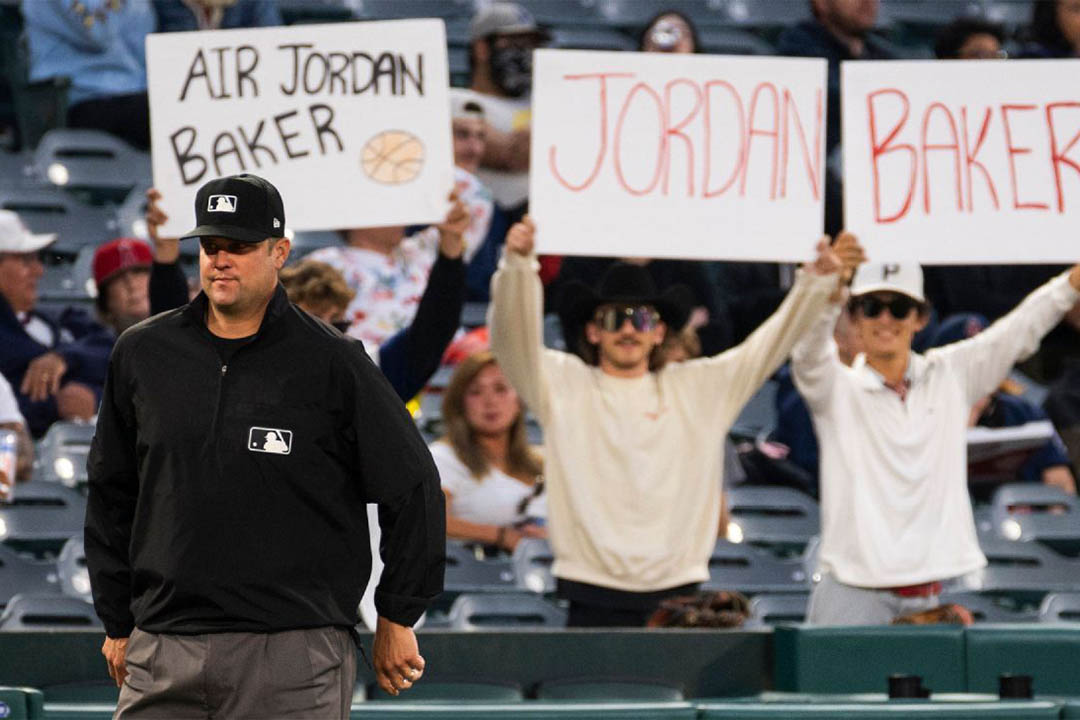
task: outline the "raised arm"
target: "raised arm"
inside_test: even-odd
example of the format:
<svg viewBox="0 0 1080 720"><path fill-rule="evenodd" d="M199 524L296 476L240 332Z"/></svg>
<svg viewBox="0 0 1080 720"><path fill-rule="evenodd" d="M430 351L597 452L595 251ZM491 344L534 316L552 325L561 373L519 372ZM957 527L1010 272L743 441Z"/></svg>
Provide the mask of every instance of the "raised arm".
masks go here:
<svg viewBox="0 0 1080 720"><path fill-rule="evenodd" d="M995 389L1015 364L1031 355L1038 347L1042 339L1080 299L1080 264L1035 290L1012 311L972 338L931 351L945 358L964 378L968 403L972 404Z"/></svg>
<svg viewBox="0 0 1080 720"><path fill-rule="evenodd" d="M527 215L522 222L514 225L508 233L502 259L492 279L492 290L488 321L492 350L503 372L530 409L545 423L547 417L546 384L543 369L543 344L542 325L543 291L537 272L539 268L534 252L535 225Z"/></svg>
<svg viewBox="0 0 1080 720"><path fill-rule="evenodd" d="M840 279L841 260L824 237L817 245L818 256L814 263L807 265L799 272L796 282L776 312L741 344L717 356L688 364L691 372L699 373L703 399L710 407L723 408L734 415L786 359L795 343L820 316L831 298L837 291ZM723 404L715 401L721 394L724 398Z"/></svg>

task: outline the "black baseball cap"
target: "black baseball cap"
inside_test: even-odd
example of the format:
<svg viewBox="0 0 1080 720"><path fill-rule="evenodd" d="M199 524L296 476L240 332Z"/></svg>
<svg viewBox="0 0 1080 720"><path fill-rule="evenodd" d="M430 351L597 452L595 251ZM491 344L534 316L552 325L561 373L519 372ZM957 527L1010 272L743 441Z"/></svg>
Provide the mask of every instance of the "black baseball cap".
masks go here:
<svg viewBox="0 0 1080 720"><path fill-rule="evenodd" d="M284 236L285 222L283 203L278 190L267 180L251 174L239 174L209 181L198 190L195 201L196 228L183 235L182 239L213 236L251 243Z"/></svg>

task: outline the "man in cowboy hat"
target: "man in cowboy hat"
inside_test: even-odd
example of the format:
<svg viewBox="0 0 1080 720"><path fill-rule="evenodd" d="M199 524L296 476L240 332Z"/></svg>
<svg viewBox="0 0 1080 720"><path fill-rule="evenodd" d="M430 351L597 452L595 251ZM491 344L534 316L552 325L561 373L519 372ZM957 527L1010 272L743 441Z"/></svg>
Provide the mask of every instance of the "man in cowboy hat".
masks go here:
<svg viewBox="0 0 1080 720"><path fill-rule="evenodd" d="M654 354L668 327L677 332L689 313L684 289L657 293L646 270L637 266L616 264L604 275L596 292L584 288L568 289L566 319L583 323L584 350L592 364L572 354L543 349L541 326L541 290L533 248L534 226L528 218L510 230L500 267L493 279L490 324L493 351L508 378L541 422L545 433L545 477L549 494L549 528L560 595L570 601L570 626L641 626L663 598L691 590L709 577L708 560L715 543L721 508L722 440L745 402L778 367L804 329L816 319L837 289L841 268L853 268L863 257L855 239L831 249L825 238L819 243L817 260L805 269L777 313L738 347L716 356L658 368Z"/></svg>

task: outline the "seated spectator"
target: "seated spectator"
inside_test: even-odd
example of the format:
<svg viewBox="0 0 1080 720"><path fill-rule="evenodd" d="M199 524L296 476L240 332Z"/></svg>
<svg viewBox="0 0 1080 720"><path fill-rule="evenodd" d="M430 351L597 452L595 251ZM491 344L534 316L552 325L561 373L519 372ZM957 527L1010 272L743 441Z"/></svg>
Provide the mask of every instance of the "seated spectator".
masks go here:
<svg viewBox="0 0 1080 720"><path fill-rule="evenodd" d="M32 472L34 452L34 446L27 428L26 423L19 410L18 402L14 392L5 377L0 374L0 431L12 431L16 433L17 441L15 474L15 478L5 478L4 482L10 484L26 481L30 479Z"/></svg>
<svg viewBox="0 0 1080 720"><path fill-rule="evenodd" d="M852 285L849 309L864 351L849 368L842 363L831 339L840 306L840 297L796 345L792 354L792 370L796 386L807 402L821 443L821 547L819 557L821 579L812 593L806 621L816 624L887 624L897 616L938 607L943 581L983 568L988 562L979 547L967 485L966 431L973 404L999 387L1016 361L1035 351L1041 339L1080 298L1080 264L1036 290L1013 311L976 336L928 351L925 356L912 351L913 336L929 320L920 267L914 264L877 264L860 266ZM845 233L836 245L855 241Z"/></svg>
<svg viewBox="0 0 1080 720"><path fill-rule="evenodd" d="M960 17L950 23L939 32L934 47L936 58L941 59L960 59L965 60L988 59L1002 59L1008 56L1002 48L1005 38L1005 33L1002 25L976 18Z"/></svg>
<svg viewBox="0 0 1080 720"><path fill-rule="evenodd" d="M489 282L497 264L499 250L509 227L523 216L527 206L531 132L531 107L532 57L533 51L547 42L548 33L539 27L528 10L513 2L494 2L480 9L470 22L470 86L465 96L483 107L485 123L485 149L478 176L494 195L495 209L489 232L469 268L468 287L470 299L485 301L489 296Z"/></svg>
<svg viewBox="0 0 1080 720"><path fill-rule="evenodd" d="M838 233L842 225L842 202L841 181L834 160L841 136L840 88L840 62L855 60L878 60L893 59L899 56L899 51L882 38L871 32L877 21L879 0L809 0L813 19L796 24L782 32L777 41L778 55L801 57L818 57L827 59L826 156L829 160L826 174L825 191L825 232L831 235Z"/></svg>
<svg viewBox="0 0 1080 720"><path fill-rule="evenodd" d="M467 208L470 220L465 235L466 240L465 261L469 264L480 248L489 230L494 209L494 199L491 191L477 176L485 149L487 128L482 106L470 97L468 91L450 88L455 184L455 190Z"/></svg>
<svg viewBox="0 0 1080 720"><path fill-rule="evenodd" d="M264 27L281 25L282 21L277 0L153 0L158 32L165 32Z"/></svg>
<svg viewBox="0 0 1080 720"><path fill-rule="evenodd" d="M313 316L343 331L346 329L344 321L345 311L355 294L348 286L339 272L329 265L310 259L305 259L295 264L283 267L279 274L279 278L287 293L290 301Z"/></svg>
<svg viewBox="0 0 1080 720"><path fill-rule="evenodd" d="M691 19L680 11L664 10L652 18L646 25L638 39L638 49L642 52L697 53L699 46L697 30Z"/></svg>
<svg viewBox="0 0 1080 720"><path fill-rule="evenodd" d="M1070 58L1080 56L1080 0L1039 0L1032 3L1032 17L1029 32L1030 36L1022 51L1022 56L1030 58Z"/></svg>
<svg viewBox="0 0 1080 720"><path fill-rule="evenodd" d="M56 419L86 419L94 414L97 400L94 388L66 377L70 359L64 354L70 343L95 327L91 318L80 311L66 311L57 316L40 311L36 306L38 298L37 285L44 272L40 253L55 240L55 235L36 235L29 232L15 213L0 209L0 371L16 391L20 411L34 437L40 437ZM104 377L95 382L99 389Z"/></svg>
<svg viewBox="0 0 1080 720"><path fill-rule="evenodd" d="M148 150L150 142L145 50L145 37L155 29L156 20L148 0L80 0L73 2L58 0L21 0L30 52L30 81L35 82L60 77L70 77L67 123L70 127L102 130L119 137L142 150Z"/></svg>
<svg viewBox="0 0 1080 720"><path fill-rule="evenodd" d="M443 397L442 414L447 433L429 447L437 466L446 498L448 536L511 551L523 537L545 537L546 500L543 495L542 463L538 453L529 446L526 434L524 409L516 393L505 378L490 352L483 351L467 358L456 368Z"/></svg>

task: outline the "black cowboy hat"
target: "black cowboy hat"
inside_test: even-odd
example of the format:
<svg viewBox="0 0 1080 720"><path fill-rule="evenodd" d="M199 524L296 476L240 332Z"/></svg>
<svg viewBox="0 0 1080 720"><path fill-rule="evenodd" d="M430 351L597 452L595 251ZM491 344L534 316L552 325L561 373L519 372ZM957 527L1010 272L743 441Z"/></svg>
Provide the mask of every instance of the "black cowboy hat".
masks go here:
<svg viewBox="0 0 1080 720"><path fill-rule="evenodd" d="M606 304L651 305L659 312L662 321L673 331L680 331L687 322L693 306L693 294L687 286L680 284L669 287L662 293L658 291L651 275L645 267L619 262L608 267L595 289L579 281L570 281L564 288L561 295L558 312L568 349L575 347L581 330L592 318L597 308Z"/></svg>

